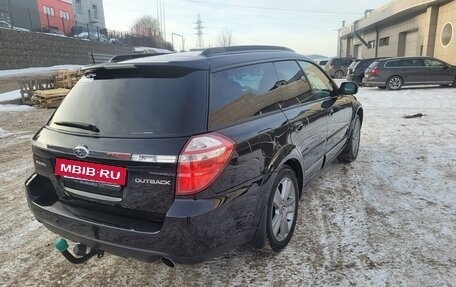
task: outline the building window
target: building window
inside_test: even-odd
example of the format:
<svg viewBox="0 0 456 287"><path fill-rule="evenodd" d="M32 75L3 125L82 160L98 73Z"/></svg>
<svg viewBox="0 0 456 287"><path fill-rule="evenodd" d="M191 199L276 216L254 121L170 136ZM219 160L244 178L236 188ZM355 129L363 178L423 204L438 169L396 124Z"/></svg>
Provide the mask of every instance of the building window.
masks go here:
<svg viewBox="0 0 456 287"><path fill-rule="evenodd" d="M452 39L453 31L453 27L451 23L449 22L447 22L444 26L442 30L441 37L441 43L443 47L447 47L450 43Z"/></svg>
<svg viewBox="0 0 456 287"><path fill-rule="evenodd" d="M376 44L375 46L375 40L370 41L368 43L368 47L369 49L374 48L375 48Z"/></svg>
<svg viewBox="0 0 456 287"><path fill-rule="evenodd" d="M82 5L81 0L76 0L76 9L79 15L80 13L82 16L82 10L83 12L82 7Z"/></svg>
<svg viewBox="0 0 456 287"><path fill-rule="evenodd" d="M69 13L65 11L60 11L60 18L64 19L65 20L70 20L69 15Z"/></svg>
<svg viewBox="0 0 456 287"><path fill-rule="evenodd" d="M98 19L98 12L97 5L92 5L93 11L93 15L95 19Z"/></svg>
<svg viewBox="0 0 456 287"><path fill-rule="evenodd" d="M379 39L379 46L385 46L389 45L389 37L386 37Z"/></svg>
<svg viewBox="0 0 456 287"><path fill-rule="evenodd" d="M44 4L43 8L44 14L47 15L54 16L54 9L51 7L45 6Z"/></svg>

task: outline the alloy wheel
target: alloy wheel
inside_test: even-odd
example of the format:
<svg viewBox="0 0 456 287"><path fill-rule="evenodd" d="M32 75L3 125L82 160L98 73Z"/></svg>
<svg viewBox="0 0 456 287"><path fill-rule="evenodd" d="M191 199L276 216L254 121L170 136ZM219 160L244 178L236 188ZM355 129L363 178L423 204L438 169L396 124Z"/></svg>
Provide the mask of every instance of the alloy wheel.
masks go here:
<svg viewBox="0 0 456 287"><path fill-rule="evenodd" d="M291 179L286 177L281 180L274 192L273 206L272 211L272 216L271 225L274 237L278 241L282 241L286 239L292 227L293 222L296 210L295 209L295 200L296 202L295 194L294 185Z"/></svg>

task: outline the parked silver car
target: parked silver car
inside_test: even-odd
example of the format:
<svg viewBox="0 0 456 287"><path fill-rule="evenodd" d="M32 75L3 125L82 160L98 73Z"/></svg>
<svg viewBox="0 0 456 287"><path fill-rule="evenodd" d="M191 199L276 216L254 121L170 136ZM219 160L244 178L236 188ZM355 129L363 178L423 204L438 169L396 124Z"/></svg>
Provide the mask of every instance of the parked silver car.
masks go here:
<svg viewBox="0 0 456 287"><path fill-rule="evenodd" d="M350 58L330 58L326 64L324 70L332 77L337 79L341 79L347 75L347 69L350 65L356 59Z"/></svg>
<svg viewBox="0 0 456 287"><path fill-rule="evenodd" d="M426 57L401 57L397 58L391 58L374 61L366 70L362 82L364 86L377 86L384 89L397 90L406 85L428 85L435 84L445 86L451 85L456 86L456 67L436 58Z"/></svg>

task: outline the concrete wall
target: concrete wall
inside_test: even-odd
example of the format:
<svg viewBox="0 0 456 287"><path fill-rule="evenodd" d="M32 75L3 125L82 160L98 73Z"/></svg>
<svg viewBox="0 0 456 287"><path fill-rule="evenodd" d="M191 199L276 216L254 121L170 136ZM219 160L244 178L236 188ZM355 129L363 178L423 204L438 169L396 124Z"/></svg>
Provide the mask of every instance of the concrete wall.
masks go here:
<svg viewBox="0 0 456 287"><path fill-rule="evenodd" d="M439 15L437 23L436 35L434 52L434 56L448 62L452 64L456 64L456 1L454 1L440 7L439 11ZM442 45L442 31L446 23L450 23L453 27L452 36L451 40L447 46Z"/></svg>
<svg viewBox="0 0 456 287"><path fill-rule="evenodd" d="M34 67L38 67L67 64L78 64L82 65L90 63L88 53L119 54L131 53L133 47L101 43L44 34L40 33L26 32L0 28L0 70L21 68Z"/></svg>

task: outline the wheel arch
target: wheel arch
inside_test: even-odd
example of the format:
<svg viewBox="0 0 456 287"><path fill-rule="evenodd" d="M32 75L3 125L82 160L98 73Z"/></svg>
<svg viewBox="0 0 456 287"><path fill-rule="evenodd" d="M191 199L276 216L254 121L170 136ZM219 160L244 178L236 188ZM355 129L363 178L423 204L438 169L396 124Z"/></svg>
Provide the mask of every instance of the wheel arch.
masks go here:
<svg viewBox="0 0 456 287"><path fill-rule="evenodd" d="M296 176L298 184L299 192L299 196L303 195L302 194L304 177L303 170L301 165L297 159L293 158L289 159L282 165L285 165L291 168L294 172Z"/></svg>
<svg viewBox="0 0 456 287"><path fill-rule="evenodd" d="M361 123L361 127L363 123L363 118L364 112L362 107L358 107L357 111L356 111L355 115L358 115L360 119Z"/></svg>
<svg viewBox="0 0 456 287"><path fill-rule="evenodd" d="M271 163L268 168L268 172L278 171L285 165L291 168L294 172L296 176L298 182L299 194L302 195L302 190L304 186L304 182L305 176L303 162L301 153L298 150L295 145L290 145L284 146L276 152L271 161Z"/></svg>

